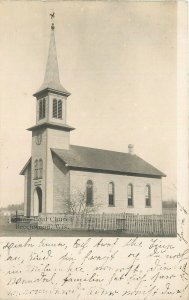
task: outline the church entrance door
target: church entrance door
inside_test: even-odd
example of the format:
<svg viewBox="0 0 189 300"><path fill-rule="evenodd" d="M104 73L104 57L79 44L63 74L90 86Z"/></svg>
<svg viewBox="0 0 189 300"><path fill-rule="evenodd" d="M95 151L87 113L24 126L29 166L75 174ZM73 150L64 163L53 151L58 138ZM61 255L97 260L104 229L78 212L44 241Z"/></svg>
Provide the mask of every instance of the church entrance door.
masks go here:
<svg viewBox="0 0 189 300"><path fill-rule="evenodd" d="M38 216L40 212L41 214L42 212L42 191L40 187L37 187L34 192L34 216Z"/></svg>

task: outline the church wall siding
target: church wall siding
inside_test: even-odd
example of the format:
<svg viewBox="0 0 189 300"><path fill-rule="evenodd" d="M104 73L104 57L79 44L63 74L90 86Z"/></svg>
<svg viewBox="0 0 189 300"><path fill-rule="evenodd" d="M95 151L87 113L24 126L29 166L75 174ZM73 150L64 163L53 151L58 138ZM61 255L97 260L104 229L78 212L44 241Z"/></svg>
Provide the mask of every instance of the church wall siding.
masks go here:
<svg viewBox="0 0 189 300"><path fill-rule="evenodd" d="M50 148L65 149L69 149L69 136L70 136L69 132L58 130L50 128L48 128L48 147Z"/></svg>
<svg viewBox="0 0 189 300"><path fill-rule="evenodd" d="M51 150L51 148L59 148L68 149L69 147L69 132L66 132L49 128L46 129L47 135L47 146L46 144L47 152L47 156L46 161L47 159L46 168L46 213L53 213L56 206L56 204L54 208L54 201L55 194L57 194L58 192L59 194L57 186L56 189L57 192L54 193L55 186L51 183L55 182L56 186L57 184L54 178L54 170L56 173L58 172L57 170L55 171L54 168L53 158ZM59 183L60 190L62 188L61 185L64 178L64 177L60 172L58 177L58 174L56 177ZM59 171L61 168L59 165Z"/></svg>
<svg viewBox="0 0 189 300"><path fill-rule="evenodd" d="M54 155L53 158L54 167L53 168L54 177L53 184L53 213L61 213L66 212L67 208L66 203L66 199L68 199L69 193L69 172L65 167L61 161L58 157Z"/></svg>
<svg viewBox="0 0 189 300"><path fill-rule="evenodd" d="M26 216L30 216L31 210L31 166L29 166L27 172L27 207Z"/></svg>
<svg viewBox="0 0 189 300"><path fill-rule="evenodd" d="M24 176L24 216L30 216L31 210L31 165L29 165L25 171Z"/></svg>
<svg viewBox="0 0 189 300"><path fill-rule="evenodd" d="M26 169L24 176L24 216L27 216L27 211L28 205L27 198L28 180L27 171Z"/></svg>
<svg viewBox="0 0 189 300"><path fill-rule="evenodd" d="M161 214L162 212L161 184L161 179L154 178L140 177L131 176L123 175L117 175L88 172L80 171L70 171L70 194L75 190L77 190L85 192L86 188L86 183L88 179L92 179L94 186L94 203L98 203L97 207L99 207L97 212L102 213L118 213L125 212L129 213L146 214ZM108 184L113 180L115 187L115 206L111 207L108 204ZM133 207L128 207L127 202L127 186L130 182L133 184L134 199L134 203ZM145 207L145 187L148 183L151 188L151 207Z"/></svg>

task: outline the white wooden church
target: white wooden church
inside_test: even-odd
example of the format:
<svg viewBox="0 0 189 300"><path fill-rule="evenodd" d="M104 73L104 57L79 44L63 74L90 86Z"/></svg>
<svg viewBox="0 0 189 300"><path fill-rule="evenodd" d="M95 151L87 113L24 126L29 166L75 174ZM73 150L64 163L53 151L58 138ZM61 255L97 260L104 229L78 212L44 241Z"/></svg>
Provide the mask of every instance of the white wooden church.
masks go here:
<svg viewBox="0 0 189 300"><path fill-rule="evenodd" d="M73 145L70 144L70 132L75 129L67 124L67 99L71 94L60 84L54 32L55 32L54 24L52 24L49 51L45 74L44 81L39 90L33 94L36 98L36 124L28 129L32 134L32 153L30 158L20 173L25 176L24 199L24 212L25 216L37 216L42 213L67 213L67 200L71 201L73 191L79 191L85 195L86 206L94 207L98 207L98 213L120 213L122 212L140 214L162 214L162 177L166 175L133 153L135 152L132 145L128 145L128 153L124 153L92 148Z"/></svg>

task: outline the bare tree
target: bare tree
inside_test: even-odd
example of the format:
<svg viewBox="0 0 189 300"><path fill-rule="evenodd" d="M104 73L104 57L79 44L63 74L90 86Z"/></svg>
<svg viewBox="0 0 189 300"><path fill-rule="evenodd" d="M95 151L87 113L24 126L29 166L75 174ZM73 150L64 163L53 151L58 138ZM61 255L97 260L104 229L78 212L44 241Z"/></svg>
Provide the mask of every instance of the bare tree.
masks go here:
<svg viewBox="0 0 189 300"><path fill-rule="evenodd" d="M97 202L97 198L96 196L93 200L93 204L89 205L87 205L86 196L86 192L82 191L78 189L76 189L70 194L69 198L67 195L65 202L65 204L67 212L73 214L71 215L80 214L92 214L97 213L102 204L99 200Z"/></svg>

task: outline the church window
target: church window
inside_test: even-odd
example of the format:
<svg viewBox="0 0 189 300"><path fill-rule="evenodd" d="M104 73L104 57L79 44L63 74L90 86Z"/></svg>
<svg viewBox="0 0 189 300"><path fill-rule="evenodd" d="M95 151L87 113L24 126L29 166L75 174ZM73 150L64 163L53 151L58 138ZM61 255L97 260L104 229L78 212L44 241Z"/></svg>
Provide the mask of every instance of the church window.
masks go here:
<svg viewBox="0 0 189 300"><path fill-rule="evenodd" d="M46 99L43 99L43 104L42 117L45 118L46 112Z"/></svg>
<svg viewBox="0 0 189 300"><path fill-rule="evenodd" d="M86 186L86 205L89 206L93 205L93 184L92 180L88 180Z"/></svg>
<svg viewBox="0 0 189 300"><path fill-rule="evenodd" d="M34 179L41 179L43 174L43 163L42 159L36 159L34 163Z"/></svg>
<svg viewBox="0 0 189 300"><path fill-rule="evenodd" d="M129 206L133 206L133 186L130 182L130 184L128 184L127 191L128 205Z"/></svg>
<svg viewBox="0 0 189 300"><path fill-rule="evenodd" d="M63 119L62 118L62 100L53 99L53 118Z"/></svg>
<svg viewBox="0 0 189 300"><path fill-rule="evenodd" d="M39 119L41 119L45 118L46 112L46 99L42 99L40 100L39 101Z"/></svg>
<svg viewBox="0 0 189 300"><path fill-rule="evenodd" d="M57 116L57 99L53 99L53 118L56 118Z"/></svg>
<svg viewBox="0 0 189 300"><path fill-rule="evenodd" d="M43 163L42 159L39 159L38 164L38 177L40 180L43 176L42 177L43 173Z"/></svg>
<svg viewBox="0 0 189 300"><path fill-rule="evenodd" d="M34 179L37 179L38 177L38 160L36 159L34 163Z"/></svg>
<svg viewBox="0 0 189 300"><path fill-rule="evenodd" d="M42 213L42 192L41 189L38 193L39 201L39 209L38 207L39 213Z"/></svg>
<svg viewBox="0 0 189 300"><path fill-rule="evenodd" d="M62 101L60 100L58 100L58 118L61 119L62 119Z"/></svg>
<svg viewBox="0 0 189 300"><path fill-rule="evenodd" d="M108 186L109 201L109 206L114 206L115 205L114 200L114 189L115 191L114 187L114 183L112 182L110 182Z"/></svg>
<svg viewBox="0 0 189 300"><path fill-rule="evenodd" d="M145 190L145 203L146 207L150 207L151 205L151 190L150 185L146 185Z"/></svg>

